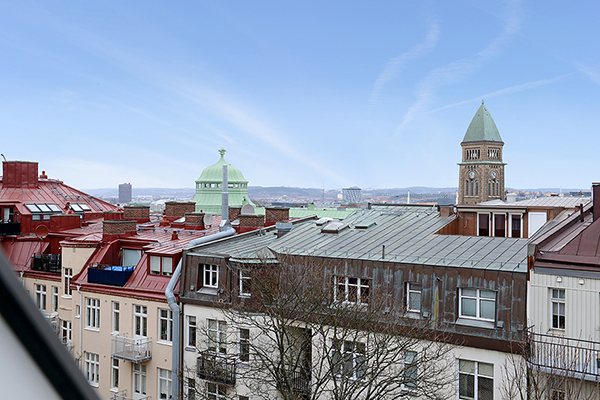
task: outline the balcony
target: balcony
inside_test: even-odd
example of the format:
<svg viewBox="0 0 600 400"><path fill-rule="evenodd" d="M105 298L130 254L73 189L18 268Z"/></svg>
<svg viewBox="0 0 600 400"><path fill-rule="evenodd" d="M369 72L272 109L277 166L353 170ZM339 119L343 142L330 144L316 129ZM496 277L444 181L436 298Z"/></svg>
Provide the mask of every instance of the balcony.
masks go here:
<svg viewBox="0 0 600 400"><path fill-rule="evenodd" d="M97 265L88 267L88 283L95 283L116 286L124 286L127 282L133 272L133 267L112 266L104 265Z"/></svg>
<svg viewBox="0 0 600 400"><path fill-rule="evenodd" d="M5 223L0 223L0 236L16 236L21 235L21 224L18 222L7 222Z"/></svg>
<svg viewBox="0 0 600 400"><path fill-rule="evenodd" d="M151 338L144 337L142 338L131 338L123 336L115 336L111 342L111 354L113 358L117 358L136 363L141 363L152 359L152 342Z"/></svg>
<svg viewBox="0 0 600 400"><path fill-rule="evenodd" d="M293 392L298 394L305 395L309 395L311 391L311 373L310 369L306 368L299 368L293 371L291 370L286 370L287 377L285 378L289 379L289 386Z"/></svg>
<svg viewBox="0 0 600 400"><path fill-rule="evenodd" d="M197 365L198 377L205 380L231 386L235 385L236 379L236 359L233 357L229 357L214 352L214 351L207 350L200 353L200 355L197 359Z"/></svg>
<svg viewBox="0 0 600 400"><path fill-rule="evenodd" d="M50 325L53 331L58 335L60 325L60 321L57 313L48 314L44 312L42 312L42 313L46 320Z"/></svg>
<svg viewBox="0 0 600 400"><path fill-rule="evenodd" d="M61 258L60 254L37 254L32 257L31 269L35 271L49 272L54 273L61 273Z"/></svg>
<svg viewBox="0 0 600 400"><path fill-rule="evenodd" d="M122 390L112 394L112 395L109 400L133 400L135 399L131 397L127 397L127 390L125 389L123 390ZM140 397L139 393L137 396L136 394L135 400L147 400L151 398L148 396L144 396Z"/></svg>
<svg viewBox="0 0 600 400"><path fill-rule="evenodd" d="M568 338L557 336L529 333L529 347L527 353L528 362L535 368L542 370L543 372L580 379L595 381L600 377L600 343L591 341Z"/></svg>

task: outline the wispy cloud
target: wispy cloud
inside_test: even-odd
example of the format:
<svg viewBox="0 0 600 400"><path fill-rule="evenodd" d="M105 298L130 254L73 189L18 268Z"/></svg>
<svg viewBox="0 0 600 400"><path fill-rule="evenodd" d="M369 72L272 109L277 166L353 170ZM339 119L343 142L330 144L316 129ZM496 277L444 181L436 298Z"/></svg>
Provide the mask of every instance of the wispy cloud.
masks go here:
<svg viewBox="0 0 600 400"><path fill-rule="evenodd" d="M424 40L406 52L398 56L391 59L385 66L383 70L379 75L373 87L369 102L371 107L376 104L384 85L396 78L400 72L410 61L415 60L425 55L433 50L439 41L440 31L439 25L436 20L430 23L428 32Z"/></svg>
<svg viewBox="0 0 600 400"><path fill-rule="evenodd" d="M568 73L549 79L534 81L512 86L484 94L475 98L454 103L428 111L431 113L439 111L461 105L475 102L490 98L517 93L520 92L555 83L560 81L566 77L575 74L573 73Z"/></svg>
<svg viewBox="0 0 600 400"><path fill-rule="evenodd" d="M437 92L440 87L461 82L488 62L498 56L507 43L518 33L521 23L521 12L519 0L511 0L507 2L507 13L504 28L500 34L484 49L472 56L460 59L432 71L421 81L417 87L416 94L417 100L407 111L397 129L396 133L401 134L409 123L413 121L416 117L426 112L434 100Z"/></svg>
<svg viewBox="0 0 600 400"><path fill-rule="evenodd" d="M580 64L576 64L578 71L582 73L588 77L591 81L597 84L600 84L600 71L591 67Z"/></svg>

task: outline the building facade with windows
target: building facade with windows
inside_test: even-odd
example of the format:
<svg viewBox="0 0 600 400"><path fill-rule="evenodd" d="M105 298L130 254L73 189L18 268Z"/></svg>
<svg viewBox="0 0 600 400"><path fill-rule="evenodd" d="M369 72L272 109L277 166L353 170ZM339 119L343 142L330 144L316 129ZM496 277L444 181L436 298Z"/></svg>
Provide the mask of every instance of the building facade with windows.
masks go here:
<svg viewBox="0 0 600 400"><path fill-rule="evenodd" d="M280 262L291 257L298 268L314 265L325 266L321 283L328 287L332 304L368 311L381 301L389 312L402 312L401 325L432 324L452 349L448 354L454 375L448 389L456 399L501 399L502 370L513 351L512 343L521 341L526 322L527 240L521 238L450 235L441 232L459 216L432 206L373 206L372 210L362 210L341 221L328 221L311 218L295 221L290 231L285 234L272 227L189 249L185 252L180 290L184 332L183 370L187 372L182 392L193 391L217 398L253 398L253 389L243 382L244 360L254 357L244 350L243 341L254 340L255 334L245 326L232 326L222 314L223 307L242 301L249 302L262 295L254 290L253 279L259 279L253 266ZM335 359L345 359L344 374L360 380L364 356L371 345L360 340L358 335L357 340L338 342L331 338L331 351ZM293 386L300 395L310 390L317 373L314 342L304 356L306 361ZM414 357L410 350L404 354L404 364L410 366ZM407 377L419 371L417 366L402 369ZM331 359L331 368L343 368Z"/></svg>

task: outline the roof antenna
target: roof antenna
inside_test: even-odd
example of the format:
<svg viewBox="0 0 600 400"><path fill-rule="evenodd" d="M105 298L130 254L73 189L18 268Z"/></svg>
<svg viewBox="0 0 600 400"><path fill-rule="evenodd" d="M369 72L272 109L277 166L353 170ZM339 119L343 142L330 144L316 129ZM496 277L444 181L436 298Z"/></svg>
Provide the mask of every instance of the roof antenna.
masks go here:
<svg viewBox="0 0 600 400"><path fill-rule="evenodd" d="M0 155L3 159L5 163L7 160L5 156L3 155L5 154L0 154Z"/></svg>
<svg viewBox="0 0 600 400"><path fill-rule="evenodd" d="M482 105L484 105L484 100L482 98Z"/></svg>

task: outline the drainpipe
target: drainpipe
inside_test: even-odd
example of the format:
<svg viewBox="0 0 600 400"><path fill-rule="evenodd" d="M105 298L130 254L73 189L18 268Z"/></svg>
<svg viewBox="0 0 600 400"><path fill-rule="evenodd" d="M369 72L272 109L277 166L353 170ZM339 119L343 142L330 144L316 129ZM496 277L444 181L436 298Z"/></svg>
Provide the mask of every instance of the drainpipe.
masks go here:
<svg viewBox="0 0 600 400"><path fill-rule="evenodd" d="M172 355L172 399L176 400L180 398L179 396L180 380L179 370L180 360L179 362L181 342L180 341L180 310L173 292L176 284L180 277L182 268L183 254L182 258L179 262L170 280L165 292L168 304L173 313L173 332ZM234 235L236 230L230 227L228 229L220 232L193 240L187 245L186 250L198 245Z"/></svg>
<svg viewBox="0 0 600 400"><path fill-rule="evenodd" d="M82 343L83 340L82 335L82 303L82 294L80 291L81 286L77 285L76 289L79 294L79 311L80 309L79 316L79 347L80 367L83 372L83 364Z"/></svg>

